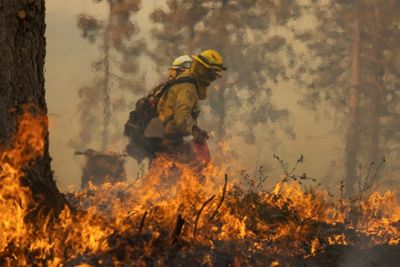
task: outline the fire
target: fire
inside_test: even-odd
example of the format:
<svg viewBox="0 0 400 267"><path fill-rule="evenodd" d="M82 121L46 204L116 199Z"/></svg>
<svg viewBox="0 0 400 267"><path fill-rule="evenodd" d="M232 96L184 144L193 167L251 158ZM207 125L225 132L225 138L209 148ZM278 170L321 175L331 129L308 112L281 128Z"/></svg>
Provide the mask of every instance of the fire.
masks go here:
<svg viewBox="0 0 400 267"><path fill-rule="evenodd" d="M26 167L44 153L47 124L46 117L27 113L22 116L13 145L0 152L0 211L2 215L0 242L0 262L6 266L63 266L122 265L126 263L138 265L168 265L172 254L182 261L191 259L193 264L216 265L220 255L231 255L231 264L274 266L291 266L289 259L301 257L305 260L315 256L329 247L337 245L357 245L367 247L380 244L399 245L400 235L400 206L393 191L382 194L375 192L363 199L334 201L327 198L327 193L320 189L304 191L298 182L281 181L270 193L244 187L225 175L231 168L226 164L210 164L201 170L162 155L156 159L144 178L131 184L124 182L113 184L106 183L99 186L89 186L86 190L68 196L76 211L65 208L55 223L50 223L49 218L43 218L39 225L33 225L24 219L35 204L30 191L20 183Z"/></svg>
<svg viewBox="0 0 400 267"><path fill-rule="evenodd" d="M2 233L0 236L0 251L5 251L11 242L22 243L26 242L25 237L30 234L31 230L29 226L24 221L25 215L29 212L31 203L31 195L29 190L20 184L20 180L23 176L23 167L27 165L31 161L43 154L44 144L44 130L47 129L47 120L43 117L34 116L27 113L22 116L19 124L18 131L14 139L12 147L8 148L4 151L0 152L0 175L1 179L0 192L0 212L2 215L2 219L0 222L0 229L2 229Z"/></svg>
<svg viewBox="0 0 400 267"><path fill-rule="evenodd" d="M316 253L319 247L320 247L320 243L318 239L315 239L311 241L311 255L316 255Z"/></svg>
<svg viewBox="0 0 400 267"><path fill-rule="evenodd" d="M346 236L343 234L339 234L337 235L333 235L335 236L328 237L328 243L331 245L338 244L343 245L347 245Z"/></svg>

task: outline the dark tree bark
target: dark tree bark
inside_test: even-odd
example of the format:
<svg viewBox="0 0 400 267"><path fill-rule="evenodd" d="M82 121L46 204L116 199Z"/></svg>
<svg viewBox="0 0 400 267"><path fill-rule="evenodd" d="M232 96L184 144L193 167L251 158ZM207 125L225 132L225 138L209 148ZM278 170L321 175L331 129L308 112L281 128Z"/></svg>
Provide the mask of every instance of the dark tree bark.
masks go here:
<svg viewBox="0 0 400 267"><path fill-rule="evenodd" d="M47 114L47 109L45 100L44 77L45 47L46 43L45 36L45 0L0 0L0 144L3 149L11 146L11 139L17 130L18 119L22 113L26 111L26 106L30 106L30 111ZM25 174L22 180L23 184L31 189L33 198L38 205L37 211L52 211L56 213L61 211L66 202L63 196L59 191L54 180L50 164L51 160L48 149L48 130L46 126L44 139L45 143L44 154L24 170Z"/></svg>

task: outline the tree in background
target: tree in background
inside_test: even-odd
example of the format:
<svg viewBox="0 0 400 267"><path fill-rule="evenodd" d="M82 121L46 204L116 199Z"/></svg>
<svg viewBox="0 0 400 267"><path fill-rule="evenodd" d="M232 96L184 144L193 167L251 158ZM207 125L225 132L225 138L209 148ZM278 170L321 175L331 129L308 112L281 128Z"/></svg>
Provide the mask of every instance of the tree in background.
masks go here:
<svg viewBox="0 0 400 267"><path fill-rule="evenodd" d="M290 67L289 59L293 54L293 49L286 41L284 34L271 31L272 27L283 26L289 19L293 19L300 15L295 1L244 1L222 1L210 0L206 1L168 0L165 7L157 9L152 13L151 18L154 23L153 35L157 42L155 59L163 65L167 65L172 58L181 54L195 54L201 50L210 48L218 50L223 56L228 69L221 81L216 82L212 89L216 92L209 92L209 103L213 112L218 118L216 122L217 136L221 141L226 135L226 125L235 132L229 133L230 136L240 135L249 143L255 143L254 128L260 123L279 122L289 136L294 137L294 133L289 125L289 112L285 109L279 109L271 103L272 91L268 86L288 78L287 72ZM269 134L273 133L272 129Z"/></svg>
<svg viewBox="0 0 400 267"><path fill-rule="evenodd" d="M113 112L124 111L125 113L128 105L124 97L127 92L139 92L142 88L137 81L138 65L138 59L145 47L143 42L135 38L139 30L132 17L139 12L141 4L140 0L99 0L95 2L106 2L109 7L109 14L106 20L97 19L87 14L81 14L78 19L78 26L81 30L82 36L90 42L99 45L101 53L101 58L92 64L95 76L90 85L82 87L79 92L80 99L79 108L81 115L80 120L81 124L80 139L75 146L81 147L90 143L95 136L101 135L101 148L103 151L107 149L112 135L110 125L118 131L114 133L113 140L117 140L122 137L122 128ZM102 125L101 133L99 133L98 125ZM119 90L117 95L114 91Z"/></svg>
<svg viewBox="0 0 400 267"><path fill-rule="evenodd" d="M398 145L400 141L398 116L400 112L399 100L400 86L400 60L399 56L400 44L398 41L400 37L400 2L389 0L372 0L363 3L365 15L369 19L365 19L365 36L368 41L364 44L365 49L363 67L363 86L365 86L367 100L364 125L368 129L366 140L366 158L371 162L378 162L387 154L392 162L400 152Z"/></svg>
<svg viewBox="0 0 400 267"><path fill-rule="evenodd" d="M296 35L297 37L307 43L311 53L311 62L307 60L299 70L297 77L307 85L304 102L310 108L315 110L320 103L329 103L336 112L337 119L345 130L345 184L346 194L350 196L354 194L355 185L358 181L358 167L361 162L373 163L376 167L385 153L384 144L395 137L388 128L392 127L388 123L396 114L388 114L390 103L393 98L394 81L392 77L397 73L394 65L397 59L393 56L399 48L398 42L394 42L394 37L399 35L398 25L399 21L399 5L396 1L386 0L369 0L363 1L313 1L314 5L306 7L315 15L317 22L316 30Z"/></svg>

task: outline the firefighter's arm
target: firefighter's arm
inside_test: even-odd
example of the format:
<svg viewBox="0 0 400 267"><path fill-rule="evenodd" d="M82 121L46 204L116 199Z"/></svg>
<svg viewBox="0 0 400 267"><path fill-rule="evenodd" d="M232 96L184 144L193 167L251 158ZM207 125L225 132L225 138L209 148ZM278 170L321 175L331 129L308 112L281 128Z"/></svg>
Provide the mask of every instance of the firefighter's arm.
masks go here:
<svg viewBox="0 0 400 267"><path fill-rule="evenodd" d="M171 130L179 133L183 135L188 135L192 134L192 129L195 124L196 126L196 121L192 117L192 111L198 100L198 95L196 87L190 84L186 85L186 83L184 88L179 88L182 90L177 90L176 100L173 118L170 124L172 126L176 129L168 129L168 124L165 130L168 132Z"/></svg>

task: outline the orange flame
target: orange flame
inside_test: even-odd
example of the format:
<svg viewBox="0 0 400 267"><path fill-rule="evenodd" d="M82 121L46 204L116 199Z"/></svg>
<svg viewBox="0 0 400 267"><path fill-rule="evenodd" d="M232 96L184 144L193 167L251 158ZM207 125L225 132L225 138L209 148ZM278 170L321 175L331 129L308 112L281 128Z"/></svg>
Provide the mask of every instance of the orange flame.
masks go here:
<svg viewBox="0 0 400 267"><path fill-rule="evenodd" d="M333 233L323 237L316 236L315 225L322 224L333 226L342 225L356 233L368 236L370 241L367 245L380 244L398 245L400 238L399 224L400 218L400 207L393 192L387 192L382 195L376 192L356 203L342 199L341 206L332 201L327 201L326 192L319 190L304 192L298 182L279 182L270 193L241 190L231 181L223 192L224 178L228 166L210 164L200 171L164 156L157 158L143 179L133 184L119 183L112 185L107 183L97 187L90 187L84 192L76 193L73 198L78 201L80 212L74 214L66 207L61 214L57 224L49 226L48 221L44 220L41 227L35 227L24 220L32 204L32 198L30 190L19 183L24 174L24 169L30 162L43 155L47 130L47 117L26 113L22 117L12 146L0 152L0 210L2 217L0 224L0 255L8 255L4 261L6 266L24 266L29 265L33 257L49 266L60 266L69 259L87 255L96 255L113 250L109 240L117 233L121 234L126 232L133 236L143 233L151 233L151 240L165 239L166 233L172 233L179 213L184 222L182 230L179 234L180 239L209 247L211 251L218 246L218 242L235 240L235 242L250 243L249 253L264 251L274 255L279 252L279 255L292 256L300 254L314 256L322 247L336 244L345 245L354 242L344 233ZM156 249L150 240L142 246L142 255L151 256ZM272 266L287 266L276 259L264 264ZM208 254L200 261L206 264L211 264L212 260ZM356 209L358 215L357 220L349 220ZM113 259L115 265L121 264L121 260ZM134 249L127 244L126 251ZM138 258L138 264L144 264ZM303 244L310 244L307 249Z"/></svg>

